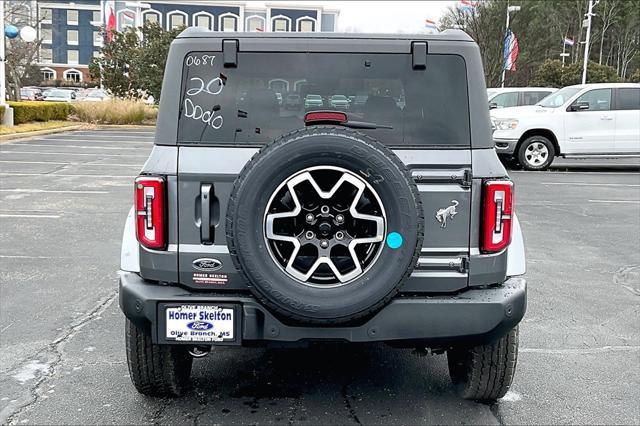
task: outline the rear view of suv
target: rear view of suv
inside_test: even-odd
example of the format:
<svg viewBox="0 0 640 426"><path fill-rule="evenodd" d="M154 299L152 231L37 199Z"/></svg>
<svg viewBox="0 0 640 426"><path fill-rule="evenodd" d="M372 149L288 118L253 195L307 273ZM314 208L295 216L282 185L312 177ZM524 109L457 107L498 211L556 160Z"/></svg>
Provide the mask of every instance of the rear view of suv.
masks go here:
<svg viewBox="0 0 640 426"><path fill-rule="evenodd" d="M135 184L135 200L124 230L120 278L120 305L125 315L127 356L132 383L142 394L179 395L187 389L193 360L222 345L265 346L298 346L333 341L356 343L377 342L447 354L451 379L465 398L490 402L505 395L511 383L517 359L518 325L526 310L525 260L521 233L513 203L513 187L493 148L483 73L478 46L462 31L415 36L217 33L190 27L172 43L166 67L154 148ZM294 111L277 103L275 94L283 85L299 93L306 106ZM357 94L359 108L339 108L327 101L337 94Z"/></svg>

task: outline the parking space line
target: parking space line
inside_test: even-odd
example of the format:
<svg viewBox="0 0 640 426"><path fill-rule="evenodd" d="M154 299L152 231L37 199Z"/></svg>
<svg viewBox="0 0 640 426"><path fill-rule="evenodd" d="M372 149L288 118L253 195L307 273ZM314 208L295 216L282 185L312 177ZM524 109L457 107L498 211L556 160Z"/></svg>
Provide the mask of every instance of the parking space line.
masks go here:
<svg viewBox="0 0 640 426"><path fill-rule="evenodd" d="M636 204L640 204L640 200L595 200L589 199L588 202L595 203L621 203Z"/></svg>
<svg viewBox="0 0 640 426"><path fill-rule="evenodd" d="M13 189L0 189L0 192L4 192L27 193L54 193L77 194L106 194L110 191L104 191L82 190L55 190L33 189L29 189L15 188Z"/></svg>
<svg viewBox="0 0 640 426"><path fill-rule="evenodd" d="M148 159L148 155L121 154L92 153L78 153L56 152L30 151L1 151L0 149L0 154L35 154L58 155L64 155L87 156L91 156L114 157L128 157L132 158L135 157Z"/></svg>
<svg viewBox="0 0 640 426"><path fill-rule="evenodd" d="M0 218L48 218L57 219L61 217L62 216L56 215L43 215L23 214L0 214Z"/></svg>
<svg viewBox="0 0 640 426"><path fill-rule="evenodd" d="M136 149L146 149L146 147L130 147L132 146L123 147L107 146L109 147L99 146L77 145L65 145L43 144L19 143L14 143L9 146L25 146L42 147L69 148L92 149L105 149L109 150Z"/></svg>
<svg viewBox="0 0 640 426"><path fill-rule="evenodd" d="M108 175L94 174L96 175L88 174L69 174L47 173L22 173L4 172L0 172L0 175L5 176L37 176L60 177L79 177L102 178L121 178L132 179L135 177L131 175Z"/></svg>
<svg viewBox="0 0 640 426"><path fill-rule="evenodd" d="M0 160L0 163L30 164L41 164L62 165L85 166L98 166L129 167L141 167L143 164L104 164L88 162L89 163L69 162L59 162L37 161L29 161L7 160Z"/></svg>
<svg viewBox="0 0 640 426"><path fill-rule="evenodd" d="M624 187L640 187L640 184L629 184L607 183L591 183L571 182L543 182L540 184L547 185L562 185L585 186L603 186Z"/></svg>

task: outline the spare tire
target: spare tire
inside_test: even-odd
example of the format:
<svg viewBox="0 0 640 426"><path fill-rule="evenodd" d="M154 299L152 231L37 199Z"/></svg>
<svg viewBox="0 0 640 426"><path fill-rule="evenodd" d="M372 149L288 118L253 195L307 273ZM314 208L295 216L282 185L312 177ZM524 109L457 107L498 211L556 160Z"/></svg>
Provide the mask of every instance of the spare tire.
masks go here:
<svg viewBox="0 0 640 426"><path fill-rule="evenodd" d="M246 165L235 182L227 211L226 226L227 241L234 264L245 277L253 294L270 309L287 318L310 323L341 323L365 316L384 306L396 293L415 266L423 241L424 217L417 188L405 166L393 152L369 136L349 129L330 126L314 126L289 133L264 146Z"/></svg>

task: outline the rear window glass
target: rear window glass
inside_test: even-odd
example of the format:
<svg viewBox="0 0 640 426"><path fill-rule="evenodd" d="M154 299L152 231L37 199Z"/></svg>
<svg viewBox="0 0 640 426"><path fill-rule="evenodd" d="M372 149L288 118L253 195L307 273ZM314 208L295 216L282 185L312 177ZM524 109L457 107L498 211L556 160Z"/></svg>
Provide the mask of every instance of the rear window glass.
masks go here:
<svg viewBox="0 0 640 426"><path fill-rule="evenodd" d="M360 130L389 145L437 145L470 146L470 139L466 71L463 58L456 55L428 55L426 70L413 70L411 55L405 54L268 53L238 53L238 68L224 68L221 52L199 52L186 56L183 68L182 90L178 128L178 142L188 144L239 144L260 145L292 130L304 127L304 116L307 112L321 110L336 110L346 112L350 121L360 121L393 127L389 129Z"/></svg>

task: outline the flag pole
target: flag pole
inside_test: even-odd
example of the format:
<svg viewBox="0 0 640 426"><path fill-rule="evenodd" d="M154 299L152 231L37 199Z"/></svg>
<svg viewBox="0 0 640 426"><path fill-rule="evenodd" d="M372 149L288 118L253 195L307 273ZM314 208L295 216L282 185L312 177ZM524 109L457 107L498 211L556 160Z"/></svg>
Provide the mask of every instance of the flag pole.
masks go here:
<svg viewBox="0 0 640 426"><path fill-rule="evenodd" d="M587 72L589 49L590 38L591 28L592 16L594 16L592 12L593 6L593 0L589 0L589 5L587 17L587 28L585 44L583 65L582 84L586 84Z"/></svg>
<svg viewBox="0 0 640 426"><path fill-rule="evenodd" d="M502 59L502 68L501 83L501 87L504 89L506 72L504 60L504 44L503 42ZM510 16L509 11L510 7L508 3L507 4L507 14L506 18L505 35L505 39L506 39L507 32L508 34Z"/></svg>
<svg viewBox="0 0 640 426"><path fill-rule="evenodd" d="M566 52L565 54L566 48L566 40L563 40L563 48L561 56L562 58L562 68L564 68L565 64L565 60Z"/></svg>

